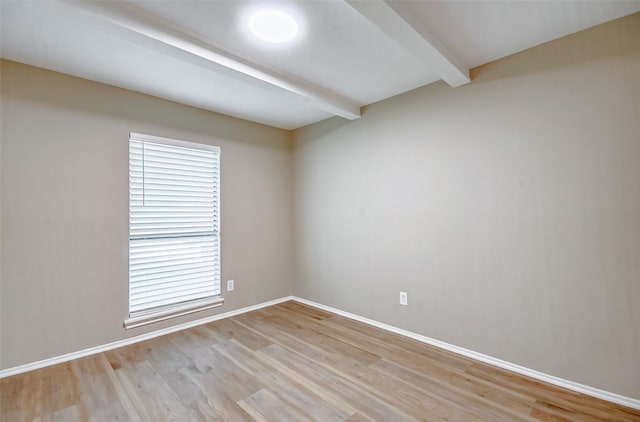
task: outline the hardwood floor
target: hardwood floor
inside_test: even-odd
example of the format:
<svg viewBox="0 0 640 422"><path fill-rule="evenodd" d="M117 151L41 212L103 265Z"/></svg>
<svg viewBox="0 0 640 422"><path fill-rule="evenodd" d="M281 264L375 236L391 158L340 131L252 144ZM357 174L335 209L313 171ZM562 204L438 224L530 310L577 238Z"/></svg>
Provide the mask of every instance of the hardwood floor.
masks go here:
<svg viewBox="0 0 640 422"><path fill-rule="evenodd" d="M0 380L1 396L0 421L117 421L211 420L222 421L406 421L410 420L505 421L530 420L555 421L640 421L640 412L553 386L484 364L342 317L293 302L278 305L92 356Z"/></svg>

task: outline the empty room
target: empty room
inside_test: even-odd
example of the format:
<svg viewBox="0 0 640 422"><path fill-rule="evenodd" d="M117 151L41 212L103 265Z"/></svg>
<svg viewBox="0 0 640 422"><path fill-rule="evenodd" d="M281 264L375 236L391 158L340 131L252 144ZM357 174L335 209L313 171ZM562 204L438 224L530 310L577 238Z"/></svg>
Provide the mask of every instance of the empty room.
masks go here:
<svg viewBox="0 0 640 422"><path fill-rule="evenodd" d="M640 1L636 0L303 0L108 0L0 0L0 421L640 421Z"/></svg>

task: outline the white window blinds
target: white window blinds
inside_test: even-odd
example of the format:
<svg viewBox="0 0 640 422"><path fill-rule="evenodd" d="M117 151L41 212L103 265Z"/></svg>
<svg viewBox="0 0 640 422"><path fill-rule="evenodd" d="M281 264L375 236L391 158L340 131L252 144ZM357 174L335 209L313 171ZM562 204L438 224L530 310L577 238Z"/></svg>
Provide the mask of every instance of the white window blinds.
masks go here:
<svg viewBox="0 0 640 422"><path fill-rule="evenodd" d="M219 190L220 150L215 147L132 133L130 139L130 240L129 267L129 304L130 318L163 311L220 294Z"/></svg>

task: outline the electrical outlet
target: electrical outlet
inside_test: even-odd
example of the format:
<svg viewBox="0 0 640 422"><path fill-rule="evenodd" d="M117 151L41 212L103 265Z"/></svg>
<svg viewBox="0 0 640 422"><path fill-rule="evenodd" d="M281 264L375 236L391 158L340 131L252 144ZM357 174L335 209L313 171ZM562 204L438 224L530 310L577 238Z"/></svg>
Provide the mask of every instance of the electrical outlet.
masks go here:
<svg viewBox="0 0 640 422"><path fill-rule="evenodd" d="M408 306L408 297L407 292L400 292L400 305Z"/></svg>
<svg viewBox="0 0 640 422"><path fill-rule="evenodd" d="M234 280L228 280L227 283L227 292L233 291L234 289Z"/></svg>

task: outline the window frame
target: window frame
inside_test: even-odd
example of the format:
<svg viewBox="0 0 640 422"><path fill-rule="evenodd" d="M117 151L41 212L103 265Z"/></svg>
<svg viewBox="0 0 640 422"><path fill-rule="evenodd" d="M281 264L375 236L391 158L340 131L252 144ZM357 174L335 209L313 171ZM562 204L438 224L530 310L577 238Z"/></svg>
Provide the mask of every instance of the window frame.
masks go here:
<svg viewBox="0 0 640 422"><path fill-rule="evenodd" d="M129 185L128 257L127 255L128 281L128 307L129 317L125 319L123 325L125 329L129 329L185 315L220 306L225 302L222 296L222 276L220 272L218 282L219 288L216 295L139 310L131 313L131 281L130 272L131 244L132 240L131 231L132 210L131 199L131 159L129 155L128 161ZM218 154L217 199L217 216L218 267L221 271L221 246L222 242L221 225L221 188L220 184L221 156L221 148L210 144L180 140L131 132L129 137L128 150L130 154L132 142L143 142L214 152ZM179 239L187 236L172 236Z"/></svg>

